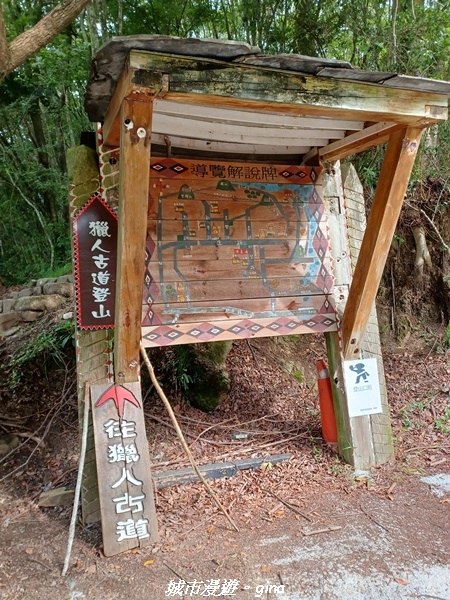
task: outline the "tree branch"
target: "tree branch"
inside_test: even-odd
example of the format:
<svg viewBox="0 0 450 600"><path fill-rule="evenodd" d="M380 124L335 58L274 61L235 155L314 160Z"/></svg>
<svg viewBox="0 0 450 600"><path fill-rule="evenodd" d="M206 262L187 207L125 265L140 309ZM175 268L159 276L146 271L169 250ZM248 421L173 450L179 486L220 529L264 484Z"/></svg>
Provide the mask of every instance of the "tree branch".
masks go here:
<svg viewBox="0 0 450 600"><path fill-rule="evenodd" d="M6 36L4 22L2 13L0 12L0 81L6 76L45 46L70 24L83 10L90 0L64 0L45 16L35 25L30 29L17 36L8 46L6 40ZM6 54L5 51L4 44L6 44Z"/></svg>

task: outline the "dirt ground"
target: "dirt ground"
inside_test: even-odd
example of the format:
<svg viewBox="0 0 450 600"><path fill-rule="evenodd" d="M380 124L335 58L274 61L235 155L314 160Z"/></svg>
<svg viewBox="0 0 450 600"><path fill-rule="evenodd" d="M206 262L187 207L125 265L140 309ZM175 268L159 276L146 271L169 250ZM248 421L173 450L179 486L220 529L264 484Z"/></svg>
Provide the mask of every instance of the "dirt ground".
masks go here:
<svg viewBox="0 0 450 600"><path fill-rule="evenodd" d="M211 483L240 530L233 532L200 483L162 488L156 494L160 540L155 546L108 558L103 557L100 525L78 525L67 578L60 575L66 551L71 507L39 508L37 504L41 490L74 485L78 460L78 438L73 371L59 377L42 375L13 395L3 386L0 418L20 418L21 427L44 439L44 445L29 440L0 463L0 596L6 599L145 598L158 600L170 597L222 597L303 600L427 598L450 600L450 356L438 347L442 336L438 330L409 341L407 350L390 345L384 353L396 449L395 461L372 471L370 477L355 475L321 439L317 399L311 381L315 360L325 356L321 339L308 336L308 345L298 349L313 367L304 381L294 367L289 375L276 359L283 353L283 347L243 342L235 345L228 359L232 380L231 398L210 416L184 404L168 382L165 389L171 392L174 408L199 464L288 453L290 459ZM145 403L148 438L154 473L189 466L163 409L149 387Z"/></svg>

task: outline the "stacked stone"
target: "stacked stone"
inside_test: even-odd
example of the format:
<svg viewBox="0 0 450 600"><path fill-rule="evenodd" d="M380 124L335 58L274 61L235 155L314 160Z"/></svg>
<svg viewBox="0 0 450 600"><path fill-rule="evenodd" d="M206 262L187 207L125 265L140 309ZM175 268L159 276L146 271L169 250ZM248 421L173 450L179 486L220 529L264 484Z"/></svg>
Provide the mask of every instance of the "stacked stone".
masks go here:
<svg viewBox="0 0 450 600"><path fill-rule="evenodd" d="M56 310L64 304L68 298L72 298L74 293L73 280L72 274L55 278L45 278L31 281L28 286L18 291L11 291L0 303L0 337L6 338L18 332L22 323L32 322L40 318L44 312ZM62 317L70 320L73 316L73 312L68 312Z"/></svg>

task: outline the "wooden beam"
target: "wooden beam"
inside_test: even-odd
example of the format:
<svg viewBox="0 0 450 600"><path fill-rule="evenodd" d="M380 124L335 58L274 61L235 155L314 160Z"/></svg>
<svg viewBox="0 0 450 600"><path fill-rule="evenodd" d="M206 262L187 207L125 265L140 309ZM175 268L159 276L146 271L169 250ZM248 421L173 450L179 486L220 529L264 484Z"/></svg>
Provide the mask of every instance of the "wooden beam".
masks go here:
<svg viewBox="0 0 450 600"><path fill-rule="evenodd" d="M133 382L138 380L139 352L141 329L142 284L144 275L144 263L147 228L148 195L149 191L150 143L153 102L145 102L126 99L122 101L121 114L121 130L119 192L119 214L118 257L116 291L114 360L115 370L115 379L117 383Z"/></svg>
<svg viewBox="0 0 450 600"><path fill-rule="evenodd" d="M280 111L301 116L322 116L379 122L390 121L397 123L426 125L440 119L431 114L431 107L447 108L447 96L443 94L396 89L366 83L328 79L273 69L256 68L240 64L232 64L215 60L207 60L135 51L130 52L130 64L134 69L133 82L138 83L142 80L141 73L153 70L169 74L169 89L165 99L212 106L269 111Z"/></svg>
<svg viewBox="0 0 450 600"><path fill-rule="evenodd" d="M345 359L357 358L360 352L360 343L374 302L401 208L423 129L413 128L405 128L391 134L382 167L371 211L369 217L342 322L342 331L344 354Z"/></svg>
<svg viewBox="0 0 450 600"><path fill-rule="evenodd" d="M171 144L172 150L183 148L191 150L194 153L208 151L206 152L229 153L240 158L241 154L256 155L260 155L265 154L274 157L281 155L301 155L309 150L309 146L299 145L301 141L295 142L291 145L279 145L271 143L262 144L235 143L220 141L214 141L200 140L175 136L169 136ZM152 144L165 145L165 135L152 132Z"/></svg>
<svg viewBox="0 0 450 600"><path fill-rule="evenodd" d="M108 146L119 146L120 142L121 126L120 113L123 101L126 97L136 101L147 102L153 99L156 95L162 91L167 82L167 77L159 72L148 71L145 78L140 80L134 76L134 70L129 64L129 60L127 60L111 100L102 129L103 137L103 145Z"/></svg>
<svg viewBox="0 0 450 600"><path fill-rule="evenodd" d="M159 99L155 102L154 113L155 120L159 114L189 118L206 121L211 123L216 122L239 125L256 126L261 126L261 113L245 110L227 109L219 107L185 104ZM362 130L365 126L364 121L359 121L344 119L301 117L265 112L264 117L264 125L268 127L282 127L283 129L322 130L332 129L346 132Z"/></svg>
<svg viewBox="0 0 450 600"><path fill-rule="evenodd" d="M324 146L319 149L319 154L322 161L330 161L339 160L367 149L387 142L390 134L399 129L403 129L401 125L383 122L372 125L358 132L349 135L343 139Z"/></svg>
<svg viewBox="0 0 450 600"><path fill-rule="evenodd" d="M214 141L219 140L232 143L239 143L260 144L269 143L273 145L288 145L293 143L297 145L308 146L315 145L322 146L332 139L337 140L344 138L345 132L341 130L335 130L330 123L330 129L321 129L285 128L281 126L270 126L260 120L259 125L250 126L245 123L231 124L218 121L207 122L189 117L170 115L166 115L154 113L152 130L157 133L180 136L193 139L200 139Z"/></svg>

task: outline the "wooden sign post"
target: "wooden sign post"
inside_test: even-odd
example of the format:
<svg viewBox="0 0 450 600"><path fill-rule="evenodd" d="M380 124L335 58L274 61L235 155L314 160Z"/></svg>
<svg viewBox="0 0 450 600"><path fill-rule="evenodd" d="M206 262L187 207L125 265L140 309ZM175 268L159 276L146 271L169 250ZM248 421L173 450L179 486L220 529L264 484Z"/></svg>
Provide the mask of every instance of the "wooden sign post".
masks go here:
<svg viewBox="0 0 450 600"><path fill-rule="evenodd" d="M157 541L157 527L148 449L140 388L140 382L124 385L92 384L91 393L97 468L100 498L104 552L105 556L111 556L132 548L147 546Z"/></svg>

